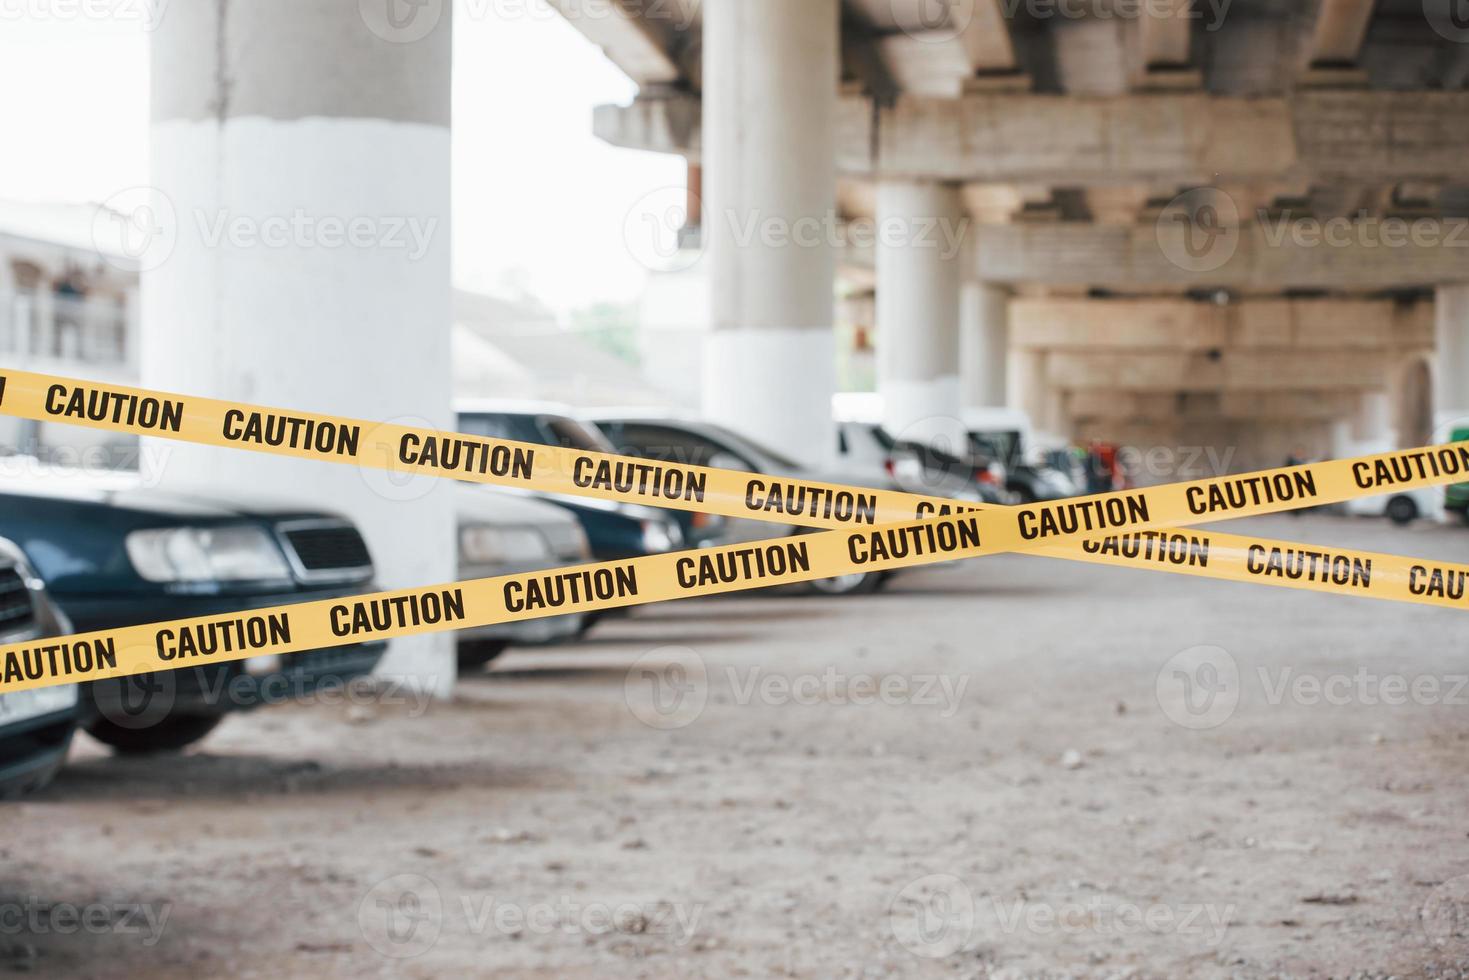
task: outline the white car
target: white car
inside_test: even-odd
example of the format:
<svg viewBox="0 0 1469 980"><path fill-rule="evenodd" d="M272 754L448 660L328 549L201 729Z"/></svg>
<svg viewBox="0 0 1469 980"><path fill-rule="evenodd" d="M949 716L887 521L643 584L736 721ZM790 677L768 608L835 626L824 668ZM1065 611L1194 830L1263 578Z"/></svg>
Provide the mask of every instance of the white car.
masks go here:
<svg viewBox="0 0 1469 980"><path fill-rule="evenodd" d="M1343 512L1355 516L1386 517L1398 526L1407 525L1420 518L1439 520L1443 515L1443 489L1439 487L1427 487L1347 501L1341 505Z"/></svg>
<svg viewBox="0 0 1469 980"><path fill-rule="evenodd" d="M458 570L460 579L477 579L591 562L591 552L580 522L568 511L528 496L474 484L457 483L455 500L458 542ZM579 635L589 624L585 615L579 613L464 629L457 634L459 667L463 670L478 668L494 659L512 644L538 644L564 641Z"/></svg>

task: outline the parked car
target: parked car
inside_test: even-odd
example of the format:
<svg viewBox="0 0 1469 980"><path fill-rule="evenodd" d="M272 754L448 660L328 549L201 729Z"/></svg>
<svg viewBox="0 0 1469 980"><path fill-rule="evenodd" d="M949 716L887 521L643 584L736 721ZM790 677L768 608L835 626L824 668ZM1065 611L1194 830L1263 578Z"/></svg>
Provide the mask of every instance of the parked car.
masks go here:
<svg viewBox="0 0 1469 980"><path fill-rule="evenodd" d="M1005 488L1007 474L1004 466L989 455L977 452L960 456L923 443L895 439L881 425L862 422L843 422L838 424L838 447L841 454L843 473L863 473L864 466L869 480L879 472L886 475L897 488L905 492L999 505L1014 504L1018 499Z"/></svg>
<svg viewBox="0 0 1469 980"><path fill-rule="evenodd" d="M1469 524L1469 482L1450 485L1445 488L1443 506L1446 511L1452 513L1457 513L1465 524ZM1455 428L1450 435L1450 441L1455 442L1469 441L1469 428Z"/></svg>
<svg viewBox="0 0 1469 980"><path fill-rule="evenodd" d="M16 543L76 630L82 632L338 597L372 590L374 567L362 535L349 520L311 507L264 503L253 493L249 502L174 493L141 486L135 474L65 470L37 465L24 476L0 477L0 534ZM81 688L79 724L96 738L122 752L175 751L203 737L231 711L279 701L281 691L306 694L323 684L337 685L372 671L386 647L378 642L225 662L95 682Z"/></svg>
<svg viewBox="0 0 1469 980"><path fill-rule="evenodd" d="M594 558L599 561L611 561L681 550L686 542L680 521L673 513L637 504L608 501L558 494L538 494L534 496L568 510L581 522ZM603 453L615 452L602 433L576 419L564 408L553 405L483 401L463 402L458 409L458 429L466 434Z"/></svg>
<svg viewBox="0 0 1469 980"><path fill-rule="evenodd" d="M1048 451L1036 446L1029 417L1022 410L1006 408L970 408L963 413L972 449L999 460L1006 468L1006 487L1023 504L1068 498L1079 494L1082 490L1073 470L1071 455L1063 450Z"/></svg>
<svg viewBox="0 0 1469 980"><path fill-rule="evenodd" d="M0 695L0 798L11 799L49 784L64 763L77 723L78 685L58 685ZM19 644L73 632L70 622L49 597L39 576L32 570L20 549L8 540L0 539L0 645Z"/></svg>
<svg viewBox="0 0 1469 980"><path fill-rule="evenodd" d="M1436 518L1444 505L1444 493L1439 487L1424 487L1381 495L1344 501L1340 506L1342 511L1352 516L1386 517L1396 525L1405 526L1421 518Z"/></svg>
<svg viewBox="0 0 1469 980"><path fill-rule="evenodd" d="M460 579L484 578L583 563L593 560L587 538L578 519L566 510L533 498L464 482L456 486L456 512L458 531L458 570ZM587 615L580 613L465 629L456 634L459 668L474 669L496 659L509 645L552 643L576 637L589 625Z"/></svg>
<svg viewBox="0 0 1469 980"><path fill-rule="evenodd" d="M687 465L696 465L828 482L854 482L849 476L818 473L727 428L709 422L661 416L650 413L591 413L588 417L620 454ZM703 547L796 534L810 530L743 518L729 518L694 541ZM873 572L839 576L808 583L814 592L833 595L865 594L880 588L894 572Z"/></svg>

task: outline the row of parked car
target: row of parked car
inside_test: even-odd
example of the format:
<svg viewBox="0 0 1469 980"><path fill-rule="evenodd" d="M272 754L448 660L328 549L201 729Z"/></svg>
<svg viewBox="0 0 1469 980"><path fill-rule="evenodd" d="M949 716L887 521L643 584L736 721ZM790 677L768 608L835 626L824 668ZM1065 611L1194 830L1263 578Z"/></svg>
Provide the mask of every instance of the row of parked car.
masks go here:
<svg viewBox="0 0 1469 980"><path fill-rule="evenodd" d="M374 565L363 535L350 520L312 506L284 507L217 495L207 498L144 486L135 472L66 470L39 459L21 475L0 476L0 644L23 643L54 635L338 597L374 590ZM949 453L894 439L873 423L842 424L838 468L819 471L720 426L697 420L627 410L577 415L557 406L480 402L461 405L457 428L469 434L767 474L891 488L976 502L1009 503L1069 495L1076 491L1059 472L996 457L989 432L975 432L973 445ZM301 695L371 673L386 649L383 643L366 643L280 656L271 656L0 696L0 795L16 795L46 783L63 763L77 727L120 753L175 751L202 739L231 712L272 702L272 691ZM476 578L755 540L806 531L755 520L461 484L456 491L459 576ZM596 616L576 614L461 631L457 636L460 670L479 670L512 645L566 642L594 627ZM894 573L864 573L811 583L811 591L830 595L865 594L880 588ZM20 442L43 457L46 448L33 439Z"/></svg>

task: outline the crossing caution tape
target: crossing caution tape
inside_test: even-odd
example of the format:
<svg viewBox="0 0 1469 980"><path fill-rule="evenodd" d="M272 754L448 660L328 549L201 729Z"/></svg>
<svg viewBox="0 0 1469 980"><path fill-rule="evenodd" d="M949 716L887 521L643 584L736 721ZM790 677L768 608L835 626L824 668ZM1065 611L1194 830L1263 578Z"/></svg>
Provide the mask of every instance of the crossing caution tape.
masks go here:
<svg viewBox="0 0 1469 980"><path fill-rule="evenodd" d="M1017 507L981 507L913 494L658 462L166 393L17 371L0 371L0 413L32 419L503 486L750 518L834 532L331 600L324 600L0 646L0 693L432 632L803 582L815 579L1016 551L1056 558L1464 609L1468 566L1207 532L1173 530L1187 525L1327 504L1359 497L1469 480L1469 442L1459 443Z"/></svg>

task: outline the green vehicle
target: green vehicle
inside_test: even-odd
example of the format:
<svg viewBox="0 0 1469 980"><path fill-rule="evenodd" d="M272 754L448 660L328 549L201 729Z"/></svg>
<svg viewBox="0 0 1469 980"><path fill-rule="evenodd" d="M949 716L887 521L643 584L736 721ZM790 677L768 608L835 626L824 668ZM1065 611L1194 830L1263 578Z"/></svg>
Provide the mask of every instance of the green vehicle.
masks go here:
<svg viewBox="0 0 1469 980"><path fill-rule="evenodd" d="M1469 525L1469 483L1459 483L1447 487L1445 491L1445 509L1452 512L1457 512L1465 523ZM1452 442L1469 441L1469 428L1454 429L1451 438Z"/></svg>

